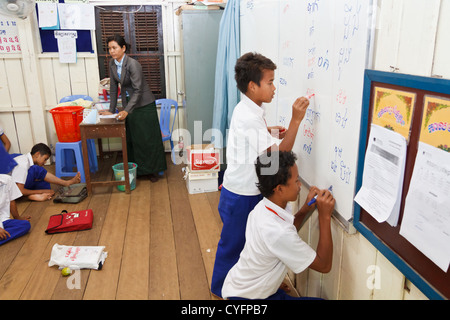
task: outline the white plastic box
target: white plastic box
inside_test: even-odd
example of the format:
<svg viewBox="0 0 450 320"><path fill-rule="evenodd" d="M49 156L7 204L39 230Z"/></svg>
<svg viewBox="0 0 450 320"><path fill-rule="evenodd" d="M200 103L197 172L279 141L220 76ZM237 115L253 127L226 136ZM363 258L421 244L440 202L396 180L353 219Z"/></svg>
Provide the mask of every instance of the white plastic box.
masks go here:
<svg viewBox="0 0 450 320"><path fill-rule="evenodd" d="M188 167L186 167L186 173L185 177L186 181L186 186L189 193L192 194L211 192L218 191L218 172L214 171L194 172L190 171Z"/></svg>

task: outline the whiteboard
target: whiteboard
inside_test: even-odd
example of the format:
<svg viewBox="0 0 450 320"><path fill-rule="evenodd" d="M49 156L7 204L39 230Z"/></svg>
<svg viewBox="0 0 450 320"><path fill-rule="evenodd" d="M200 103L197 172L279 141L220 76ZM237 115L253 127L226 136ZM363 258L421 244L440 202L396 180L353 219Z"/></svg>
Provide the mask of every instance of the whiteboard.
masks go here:
<svg viewBox="0 0 450 320"><path fill-rule="evenodd" d="M332 186L336 203L335 210L346 220L351 220L353 213L353 200L355 193L355 188L364 78L364 70L371 66L372 47L376 0L242 0L240 4L241 54L251 51L261 53L274 61L278 67L275 73L276 94L272 102L266 105L266 120L269 126L280 125L288 127L291 117L292 105L297 97L314 93L304 119L301 123L293 150L297 154L300 176L305 183L324 189Z"/></svg>

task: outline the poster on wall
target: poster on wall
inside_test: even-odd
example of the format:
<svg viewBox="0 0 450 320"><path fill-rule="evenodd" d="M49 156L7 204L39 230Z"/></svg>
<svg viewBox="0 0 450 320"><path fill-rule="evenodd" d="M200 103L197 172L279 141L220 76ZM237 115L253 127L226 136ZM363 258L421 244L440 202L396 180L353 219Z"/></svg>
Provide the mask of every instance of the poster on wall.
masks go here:
<svg viewBox="0 0 450 320"><path fill-rule="evenodd" d="M439 97L434 97L427 94L424 98L424 110L422 120L422 126L420 136L420 141L450 153L450 99L446 99Z"/></svg>
<svg viewBox="0 0 450 320"><path fill-rule="evenodd" d="M0 14L0 54L17 53L21 53L21 49L18 32L18 28L15 19Z"/></svg>
<svg viewBox="0 0 450 320"><path fill-rule="evenodd" d="M414 168L408 193L406 198L404 214L400 230L400 234L445 272L447 272L450 262L450 200L449 196L450 190L450 153L445 152L426 143L419 142L419 145Z"/></svg>
<svg viewBox="0 0 450 320"><path fill-rule="evenodd" d="M417 94L408 92L378 87L375 87L374 101L372 122L380 126L401 134L408 142L411 127L412 117L416 95Z"/></svg>
<svg viewBox="0 0 450 320"><path fill-rule="evenodd" d="M70 30L63 31L59 31L55 30L54 35L57 40L58 44L59 59L60 63L77 63L77 54L76 45L77 31L68 31Z"/></svg>
<svg viewBox="0 0 450 320"><path fill-rule="evenodd" d="M95 12L93 4L75 3L59 3L58 8L59 20L61 29L76 30L95 30Z"/></svg>

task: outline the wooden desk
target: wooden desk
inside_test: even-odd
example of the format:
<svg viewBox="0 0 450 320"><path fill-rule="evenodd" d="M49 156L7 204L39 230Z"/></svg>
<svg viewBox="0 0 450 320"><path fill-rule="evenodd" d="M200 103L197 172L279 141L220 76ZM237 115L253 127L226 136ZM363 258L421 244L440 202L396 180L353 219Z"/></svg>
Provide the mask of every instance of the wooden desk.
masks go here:
<svg viewBox="0 0 450 320"><path fill-rule="evenodd" d="M125 185L125 189L126 193L130 193L130 186L128 164L126 137L125 121L119 121L115 119L101 119L99 124L80 124L80 130L82 145L83 158L86 182L88 193L92 193L92 186L101 185L101 186L110 185L116 186L119 185ZM124 168L124 174L125 180L117 181L99 181L91 182L90 175L87 144L87 139L108 138L111 137L120 137L122 141L122 148Z"/></svg>

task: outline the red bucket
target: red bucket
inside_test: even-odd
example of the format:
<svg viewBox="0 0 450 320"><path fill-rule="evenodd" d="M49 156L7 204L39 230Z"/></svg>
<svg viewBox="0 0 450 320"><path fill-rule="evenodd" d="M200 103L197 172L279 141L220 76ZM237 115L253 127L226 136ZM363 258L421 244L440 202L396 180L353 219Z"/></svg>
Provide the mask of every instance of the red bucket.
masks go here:
<svg viewBox="0 0 450 320"><path fill-rule="evenodd" d="M59 142L76 142L81 140L79 124L83 121L83 112L84 108L80 106L64 106L62 107L57 107L50 110L53 118L55 127Z"/></svg>

